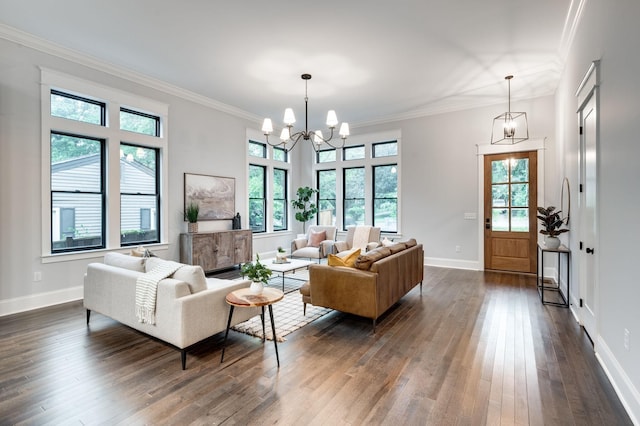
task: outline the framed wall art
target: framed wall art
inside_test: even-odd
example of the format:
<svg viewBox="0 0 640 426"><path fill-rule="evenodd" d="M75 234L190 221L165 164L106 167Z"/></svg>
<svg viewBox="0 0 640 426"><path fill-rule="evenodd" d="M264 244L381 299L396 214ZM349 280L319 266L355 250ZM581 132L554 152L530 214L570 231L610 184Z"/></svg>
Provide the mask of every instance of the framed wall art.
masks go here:
<svg viewBox="0 0 640 426"><path fill-rule="evenodd" d="M185 212L187 206L192 202L198 203L199 211L198 220L230 220L234 218L235 212L235 178L184 173L184 202Z"/></svg>

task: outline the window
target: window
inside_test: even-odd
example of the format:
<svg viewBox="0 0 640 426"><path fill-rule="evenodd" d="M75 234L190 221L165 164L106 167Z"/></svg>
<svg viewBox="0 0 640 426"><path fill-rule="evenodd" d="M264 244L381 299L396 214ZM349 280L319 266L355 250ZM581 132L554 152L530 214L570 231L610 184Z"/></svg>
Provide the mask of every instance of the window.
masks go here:
<svg viewBox="0 0 640 426"><path fill-rule="evenodd" d="M120 189L121 193L120 212L121 245L133 245L159 242L157 216L155 221L151 220L152 212L156 212L159 207L159 190L158 185L159 179L157 161L158 156L156 149L121 143L120 148Z"/></svg>
<svg viewBox="0 0 640 426"><path fill-rule="evenodd" d="M397 144L396 140L391 142L387 142L375 143L372 146L372 157L375 158L393 156L397 156Z"/></svg>
<svg viewBox="0 0 640 426"><path fill-rule="evenodd" d="M373 166L373 226L381 227L381 231L388 232L397 232L397 164Z"/></svg>
<svg viewBox="0 0 640 426"><path fill-rule="evenodd" d="M343 148L343 153L345 161L361 159L365 158L365 145L360 145L358 146L350 146Z"/></svg>
<svg viewBox="0 0 640 426"><path fill-rule="evenodd" d="M105 237L104 216L105 194L104 176L105 172L104 149L105 144L103 140L62 133L52 132L50 138L51 165L50 169L51 187L51 251L56 252L101 248L105 247ZM58 216L53 212L59 212Z"/></svg>
<svg viewBox="0 0 640 426"><path fill-rule="evenodd" d="M387 131L374 134L363 134L350 137L349 141L352 145L342 147L342 157L336 156L337 150L324 150L317 153L313 167L315 181L314 185L318 189L317 202L320 212L329 212L317 215L317 224L328 222L326 214L331 214L330 219L332 223L341 226L343 230L352 225L367 224L378 226L386 233L400 233L401 182L400 177L400 131ZM331 164L331 169L327 169L329 160Z"/></svg>
<svg viewBox="0 0 640 426"><path fill-rule="evenodd" d="M328 149L324 150L319 150L316 154L316 162L319 163L332 162L336 161L336 149Z"/></svg>
<svg viewBox="0 0 640 426"><path fill-rule="evenodd" d="M286 149L279 147L274 147L258 140L259 136L248 130L247 135L248 143L247 160L249 164L248 175L249 188L248 207L249 226L254 233L280 232L288 230L290 221L289 214L289 178L291 169L290 158Z"/></svg>
<svg viewBox="0 0 640 426"><path fill-rule="evenodd" d="M365 222L365 167L360 167L356 168L344 168L344 203L344 219L343 228L353 225L363 225Z"/></svg>
<svg viewBox="0 0 640 426"><path fill-rule="evenodd" d="M160 119L156 116L139 112L124 108L120 108L120 128L123 130L154 136L160 136Z"/></svg>
<svg viewBox="0 0 640 426"><path fill-rule="evenodd" d="M266 232L266 201L265 197L266 191L266 167L264 166L250 164L249 169L249 223L250 229L254 232Z"/></svg>
<svg viewBox="0 0 640 426"><path fill-rule="evenodd" d="M273 175L274 176L273 183L273 227L274 231L283 230L287 230L287 171L282 169L275 168Z"/></svg>
<svg viewBox="0 0 640 426"><path fill-rule="evenodd" d="M98 249L112 249L139 243L160 243L167 234L168 223L160 219L167 214L167 207L162 201L169 185L160 181L168 160L162 154L167 146L167 140L162 134L162 128L167 119L168 105L41 67L41 116L43 132L42 151L45 159L42 170L45 182L42 188L43 211L42 258L45 263L96 256L80 252Z"/></svg>

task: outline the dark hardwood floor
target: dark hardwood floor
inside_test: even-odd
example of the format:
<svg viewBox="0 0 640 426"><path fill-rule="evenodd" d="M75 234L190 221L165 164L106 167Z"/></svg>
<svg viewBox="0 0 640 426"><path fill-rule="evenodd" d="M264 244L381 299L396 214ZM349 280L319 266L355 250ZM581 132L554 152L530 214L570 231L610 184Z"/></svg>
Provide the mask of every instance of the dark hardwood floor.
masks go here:
<svg viewBox="0 0 640 426"><path fill-rule="evenodd" d="M567 309L541 305L535 287L535 277L426 267L423 295L417 286L379 320L375 335L368 320L335 311L291 334L279 346L281 369L276 368L274 345L231 331L223 365L219 363L223 332L194 346L188 353L187 371L181 370L178 350L96 313L87 327L81 301L0 318L0 424L286 424L338 425L342 424L437 425L529 424L534 425L622 425L631 423L595 357L590 341Z"/></svg>

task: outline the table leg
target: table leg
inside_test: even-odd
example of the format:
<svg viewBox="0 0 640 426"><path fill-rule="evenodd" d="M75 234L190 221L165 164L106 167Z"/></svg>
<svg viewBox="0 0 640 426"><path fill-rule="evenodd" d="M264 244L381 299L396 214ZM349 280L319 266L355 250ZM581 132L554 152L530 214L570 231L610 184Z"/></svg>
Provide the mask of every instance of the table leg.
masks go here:
<svg viewBox="0 0 640 426"><path fill-rule="evenodd" d="M262 309L261 318L262 325L263 335L262 341L265 342L266 340L266 336L265 321L265 317L264 319L265 313L265 309L263 305L261 308Z"/></svg>
<svg viewBox="0 0 640 426"><path fill-rule="evenodd" d="M282 272L282 290L284 294L285 277L285 274L286 273Z"/></svg>
<svg viewBox="0 0 640 426"><path fill-rule="evenodd" d="M269 305L269 311L271 322L273 337L277 361L277 364L278 368L280 367L278 351L277 344L277 339L274 320L272 305Z"/></svg>
<svg viewBox="0 0 640 426"><path fill-rule="evenodd" d="M230 305L230 309L229 314L227 325L224 339L221 357L221 364L223 361L227 338L230 327L231 322L234 309L234 305Z"/></svg>

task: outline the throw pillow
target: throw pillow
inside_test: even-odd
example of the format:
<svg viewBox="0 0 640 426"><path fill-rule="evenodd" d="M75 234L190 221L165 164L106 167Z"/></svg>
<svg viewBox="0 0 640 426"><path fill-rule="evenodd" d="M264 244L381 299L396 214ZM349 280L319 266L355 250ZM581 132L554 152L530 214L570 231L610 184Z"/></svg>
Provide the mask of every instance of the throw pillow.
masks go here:
<svg viewBox="0 0 640 426"><path fill-rule="evenodd" d="M122 268L139 272L145 272L145 259L138 257L131 256L124 254L116 252L110 252L105 254L104 260L104 264L108 265Z"/></svg>
<svg viewBox="0 0 640 426"><path fill-rule="evenodd" d="M388 247L391 252L391 254L395 254L396 253L406 249L406 244L402 242L398 242L389 246Z"/></svg>
<svg viewBox="0 0 640 426"><path fill-rule="evenodd" d="M313 231L310 231L309 237L308 244L307 246L312 247L319 247L322 241L326 240L326 231L322 230L324 231L317 232Z"/></svg>
<svg viewBox="0 0 640 426"><path fill-rule="evenodd" d="M405 242L407 248L409 248L417 245L417 241L413 238L412 238Z"/></svg>
<svg viewBox="0 0 640 426"><path fill-rule="evenodd" d="M328 254L328 266L339 266L354 267L356 261L360 255L362 249L353 249L350 253L343 257L338 256L333 254Z"/></svg>
<svg viewBox="0 0 640 426"><path fill-rule="evenodd" d="M390 240L386 237L384 237L382 241L381 239L381 243L384 247L388 247L394 244L394 242Z"/></svg>
<svg viewBox="0 0 640 426"><path fill-rule="evenodd" d="M185 265L178 269L172 276L174 279L186 282L189 286L192 294L194 294L206 289L207 289L207 282L206 277L203 270L201 266L197 265Z"/></svg>

